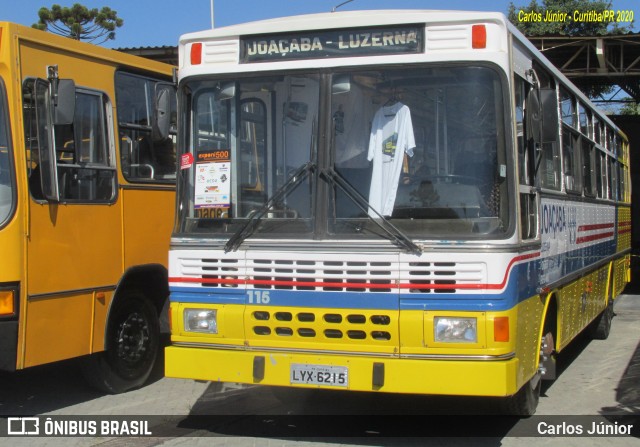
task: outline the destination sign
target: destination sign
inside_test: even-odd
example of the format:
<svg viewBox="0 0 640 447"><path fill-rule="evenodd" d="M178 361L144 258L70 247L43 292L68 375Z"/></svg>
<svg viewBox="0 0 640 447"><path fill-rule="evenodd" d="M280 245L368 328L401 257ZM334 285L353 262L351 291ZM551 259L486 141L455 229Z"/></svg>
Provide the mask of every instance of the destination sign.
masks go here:
<svg viewBox="0 0 640 447"><path fill-rule="evenodd" d="M397 27L356 28L339 30L330 30L312 31L279 35L248 36L241 39L240 63L269 62L288 60L334 58L358 56L367 56L422 53L424 46L424 27L419 25L406 25Z"/></svg>

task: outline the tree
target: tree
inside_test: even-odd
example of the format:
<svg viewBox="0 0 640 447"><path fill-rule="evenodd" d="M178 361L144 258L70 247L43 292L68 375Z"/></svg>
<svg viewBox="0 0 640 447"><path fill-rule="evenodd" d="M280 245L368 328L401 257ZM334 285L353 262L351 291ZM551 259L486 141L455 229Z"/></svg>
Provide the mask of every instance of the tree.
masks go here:
<svg viewBox="0 0 640 447"><path fill-rule="evenodd" d="M632 31L632 25L626 26L620 26L615 20L615 16L604 13L612 10L612 2L597 0L542 0L542 6L535 0L531 0L528 6L521 6L517 7L511 2L508 11L508 19L524 34L529 36L552 35L581 36L591 36L628 33Z"/></svg>
<svg viewBox="0 0 640 447"><path fill-rule="evenodd" d="M618 114L623 115L640 115L640 103L636 102L628 102L623 105L618 112Z"/></svg>
<svg viewBox="0 0 640 447"><path fill-rule="evenodd" d="M508 18L525 36L539 36L543 35L562 36L593 36L628 33L632 31L633 22L628 26L620 26L615 20L615 16L606 12L612 11L612 2L599 0L542 0L542 5L535 0L531 0L528 6L521 6L517 7L511 2L508 9ZM582 85L576 82L586 95L593 98L610 94L613 90L613 86L588 84Z"/></svg>
<svg viewBox="0 0 640 447"><path fill-rule="evenodd" d="M32 27L45 31L64 36L77 40L82 40L99 44L115 39L115 29L123 26L123 20L117 16L117 12L108 7L90 9L76 2L72 7L65 7L55 4L49 9L43 6L38 12L39 22L32 25Z"/></svg>

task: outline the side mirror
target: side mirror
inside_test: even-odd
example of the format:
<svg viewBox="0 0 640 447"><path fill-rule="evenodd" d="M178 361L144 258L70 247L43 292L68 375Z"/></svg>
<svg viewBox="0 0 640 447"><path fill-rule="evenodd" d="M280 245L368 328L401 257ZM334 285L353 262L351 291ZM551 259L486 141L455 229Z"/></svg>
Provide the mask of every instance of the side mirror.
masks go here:
<svg viewBox="0 0 640 447"><path fill-rule="evenodd" d="M153 128L154 132L154 140L164 140L170 136L172 112L174 109L173 104L175 104L176 88L171 84L160 83L156 85L155 92L155 120Z"/></svg>
<svg viewBox="0 0 640 447"><path fill-rule="evenodd" d="M540 92L542 122L541 143L549 143L556 142L558 137L558 103L555 89L543 88Z"/></svg>
<svg viewBox="0 0 640 447"><path fill-rule="evenodd" d="M55 99L53 111L53 119L55 125L68 125L73 123L75 113L76 97L76 93L75 82L70 79L61 79L57 81L57 92L54 92L54 97Z"/></svg>
<svg viewBox="0 0 640 447"><path fill-rule="evenodd" d="M347 75L338 75L334 76L332 84L332 94L336 94L347 93L351 91L350 75L346 74Z"/></svg>
<svg viewBox="0 0 640 447"><path fill-rule="evenodd" d="M228 82L217 85L219 86L215 95L216 100L220 101L232 99L236 96L236 82Z"/></svg>
<svg viewBox="0 0 640 447"><path fill-rule="evenodd" d="M551 143L557 141L558 129L558 105L555 89L543 88L534 88L529 91L527 98L527 130L531 138L538 143Z"/></svg>
<svg viewBox="0 0 640 447"><path fill-rule="evenodd" d="M535 88L529 89L526 102L526 130L528 137L532 139L536 142L540 142L541 138L542 120L539 90Z"/></svg>

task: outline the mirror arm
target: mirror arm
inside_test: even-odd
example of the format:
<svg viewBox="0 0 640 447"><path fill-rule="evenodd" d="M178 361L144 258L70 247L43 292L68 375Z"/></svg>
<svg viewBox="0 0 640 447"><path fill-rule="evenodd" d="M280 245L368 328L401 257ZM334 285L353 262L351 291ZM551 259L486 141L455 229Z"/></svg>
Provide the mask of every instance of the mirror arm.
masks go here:
<svg viewBox="0 0 640 447"><path fill-rule="evenodd" d="M50 84L51 92L51 96L54 107L58 105L58 84L59 80L58 69L58 65L51 65L46 67L47 71L47 78Z"/></svg>

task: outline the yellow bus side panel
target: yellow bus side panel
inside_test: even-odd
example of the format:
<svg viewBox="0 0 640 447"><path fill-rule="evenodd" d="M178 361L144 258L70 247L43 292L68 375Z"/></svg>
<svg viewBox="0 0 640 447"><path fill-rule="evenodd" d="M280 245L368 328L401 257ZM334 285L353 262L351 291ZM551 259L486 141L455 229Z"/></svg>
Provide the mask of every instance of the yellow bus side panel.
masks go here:
<svg viewBox="0 0 640 447"><path fill-rule="evenodd" d="M122 272L122 258L120 214L118 207L74 204L64 205L45 204L39 205L32 201L31 214L31 236L28 243L29 296L67 291L114 286L118 281Z"/></svg>
<svg viewBox="0 0 640 447"><path fill-rule="evenodd" d="M626 206L620 206L618 209L618 235L616 251L619 252L631 249L631 240L632 236L631 225L631 211L630 207Z"/></svg>
<svg viewBox="0 0 640 447"><path fill-rule="evenodd" d="M611 264L606 264L595 271L563 287L557 292L558 302L558 333L555 347L558 351L562 350L604 310L607 300Z"/></svg>
<svg viewBox="0 0 640 447"><path fill-rule="evenodd" d="M514 323L516 342L516 355L520 362L518 371L517 382L518 387L527 382L537 372L539 357L543 319L545 307L545 301L539 296L534 296L522 302L517 306L517 317Z"/></svg>
<svg viewBox="0 0 640 447"><path fill-rule="evenodd" d="M162 260L165 265L168 257L170 236L173 224L175 193L173 189L157 190L152 193L148 190L121 189L121 199L123 203L123 213L127 217L124 223L124 242L125 246L124 257L125 268L129 266L156 263Z"/></svg>
<svg viewBox="0 0 640 447"><path fill-rule="evenodd" d="M55 297L30 301L27 306L26 329L26 352L24 366L28 367L70 358L89 353L92 328L92 308L93 294L82 294L74 296Z"/></svg>

